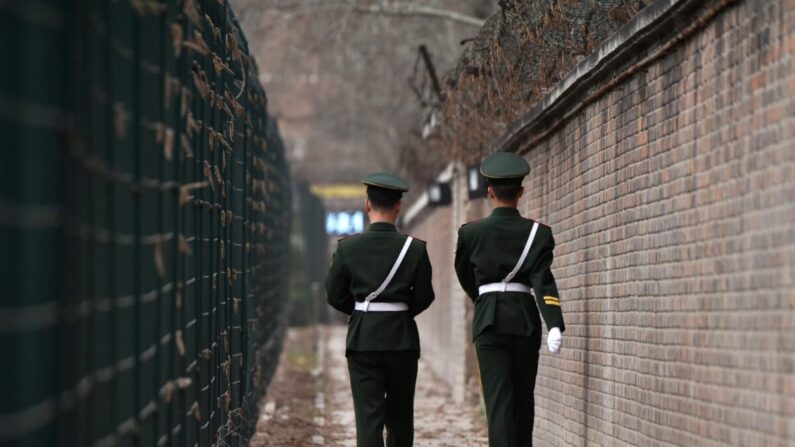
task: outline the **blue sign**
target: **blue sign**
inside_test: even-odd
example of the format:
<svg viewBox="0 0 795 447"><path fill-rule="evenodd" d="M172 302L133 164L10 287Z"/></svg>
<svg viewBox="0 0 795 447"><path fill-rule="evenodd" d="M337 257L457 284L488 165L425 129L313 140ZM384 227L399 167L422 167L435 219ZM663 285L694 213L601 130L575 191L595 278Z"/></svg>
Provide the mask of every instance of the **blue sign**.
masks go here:
<svg viewBox="0 0 795 447"><path fill-rule="evenodd" d="M344 212L328 212L326 215L326 233L329 235L349 235L363 232L364 226L364 215L362 211Z"/></svg>

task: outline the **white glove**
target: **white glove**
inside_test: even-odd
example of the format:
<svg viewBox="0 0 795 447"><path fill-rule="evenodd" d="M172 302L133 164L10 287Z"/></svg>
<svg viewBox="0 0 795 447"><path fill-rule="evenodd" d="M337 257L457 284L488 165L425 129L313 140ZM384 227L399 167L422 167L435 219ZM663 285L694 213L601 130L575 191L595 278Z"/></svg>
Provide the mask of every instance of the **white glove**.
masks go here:
<svg viewBox="0 0 795 447"><path fill-rule="evenodd" d="M549 351L555 354L559 354L562 341L562 335L558 327L554 327L549 330L547 340Z"/></svg>

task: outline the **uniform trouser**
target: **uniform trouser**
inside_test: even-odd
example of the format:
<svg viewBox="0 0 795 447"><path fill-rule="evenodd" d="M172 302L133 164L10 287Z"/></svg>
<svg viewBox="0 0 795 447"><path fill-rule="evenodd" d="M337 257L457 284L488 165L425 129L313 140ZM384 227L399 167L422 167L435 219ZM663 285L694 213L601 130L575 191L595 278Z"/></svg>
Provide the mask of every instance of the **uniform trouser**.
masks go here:
<svg viewBox="0 0 795 447"><path fill-rule="evenodd" d="M534 389L537 371L541 338L540 330L531 336L519 336L499 334L487 329L475 339L475 346L479 367L488 423L489 447L531 447L534 416Z"/></svg>
<svg viewBox="0 0 795 447"><path fill-rule="evenodd" d="M358 447L384 447L383 431L385 426L387 431L386 447L410 447L413 443L413 409L418 357L416 351L368 351L364 352L348 351L347 358L355 413Z"/></svg>

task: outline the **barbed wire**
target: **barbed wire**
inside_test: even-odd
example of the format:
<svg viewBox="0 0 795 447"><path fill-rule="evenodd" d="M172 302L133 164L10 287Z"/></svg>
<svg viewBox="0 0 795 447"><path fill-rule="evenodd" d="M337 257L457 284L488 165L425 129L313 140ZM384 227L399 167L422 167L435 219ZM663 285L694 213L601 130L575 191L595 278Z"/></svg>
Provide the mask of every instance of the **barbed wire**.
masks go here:
<svg viewBox="0 0 795 447"><path fill-rule="evenodd" d="M557 83L581 59L589 55L606 39L643 7L648 2L633 0L506 0L500 2L501 10L489 19L477 37L468 41L468 45L457 65L445 78L449 98L442 107L444 125L441 139L429 142L449 157L470 161L481 158L490 148L492 142L537 101L546 90Z"/></svg>

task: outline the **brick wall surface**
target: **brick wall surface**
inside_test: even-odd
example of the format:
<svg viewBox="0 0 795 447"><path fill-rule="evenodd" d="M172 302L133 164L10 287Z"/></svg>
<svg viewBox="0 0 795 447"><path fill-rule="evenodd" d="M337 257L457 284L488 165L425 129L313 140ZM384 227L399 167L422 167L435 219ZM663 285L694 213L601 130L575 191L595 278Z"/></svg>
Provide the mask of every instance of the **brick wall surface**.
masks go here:
<svg viewBox="0 0 795 447"><path fill-rule="evenodd" d="M537 384L537 440L540 445L790 446L795 444L795 168L795 1L745 1L721 14L695 36L649 68L615 88L526 155L534 169L520 210L551 225L557 241L555 269L568 328L563 356L544 355Z"/></svg>
<svg viewBox="0 0 795 447"><path fill-rule="evenodd" d="M421 332L422 355L435 373L451 384L455 383L460 370L459 351L453 347L454 343L459 349L464 346L461 340L453 340L454 325L462 326L464 322L450 317L455 312L454 307L463 304L452 300L450 282L455 275L450 255L454 250L454 242L449 230L452 226L452 208L446 207L432 210L410 229L410 234L427 242L427 248L433 268L433 284L436 297L433 305L416 319Z"/></svg>
<svg viewBox="0 0 795 447"><path fill-rule="evenodd" d="M567 325L562 355L553 356L543 350L536 391L536 444L543 446L795 446L795 124L795 1L738 1L652 65L613 88L525 154L532 167L520 209L525 216L536 218L552 226L557 243L553 271L557 277ZM442 219L423 221L433 245L446 245ZM435 274L451 275L452 252L433 258ZM433 328L423 325L425 351L444 340ZM438 361L468 364L462 356ZM657 42L646 50L650 53L666 42ZM442 311L441 299L429 313ZM463 206L479 209L481 200Z"/></svg>
<svg viewBox="0 0 795 447"><path fill-rule="evenodd" d="M433 284L436 297L432 306L417 318L420 333L423 358L435 373L449 384L455 400L476 402L480 399L478 371L471 339L471 324L474 306L459 285L453 266L457 234L455 230L463 223L483 216L485 202L481 200L470 203L454 203L451 207L429 208L407 226L407 233L427 241L427 248L433 268ZM467 194L464 176L454 178L451 184L454 196L461 197Z"/></svg>

